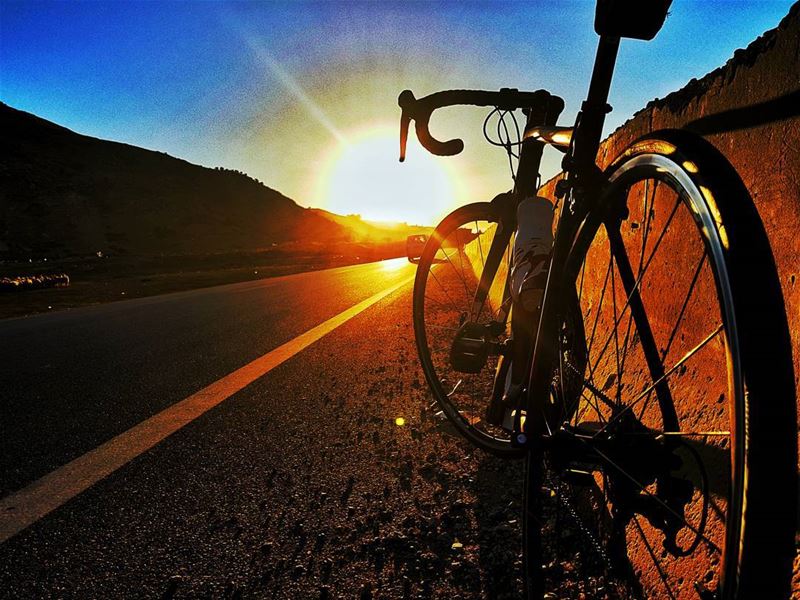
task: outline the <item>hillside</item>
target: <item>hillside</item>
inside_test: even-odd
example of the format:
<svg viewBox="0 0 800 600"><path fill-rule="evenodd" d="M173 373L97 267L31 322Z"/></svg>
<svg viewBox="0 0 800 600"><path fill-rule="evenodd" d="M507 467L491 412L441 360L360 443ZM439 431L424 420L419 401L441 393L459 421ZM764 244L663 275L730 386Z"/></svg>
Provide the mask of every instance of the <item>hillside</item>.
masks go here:
<svg viewBox="0 0 800 600"><path fill-rule="evenodd" d="M394 223L370 221L364 220L358 215L351 215L343 216L320 209L310 209L310 211L332 222L338 226L345 228L354 241L362 242L373 241L388 242L400 239L404 240L406 236L421 233L429 233L432 228L404 223Z"/></svg>
<svg viewBox="0 0 800 600"><path fill-rule="evenodd" d="M317 247L344 242L397 241L404 237L403 228L378 228L353 217L343 217L298 206L294 201L244 174L230 170L205 168L158 152L81 135L63 127L0 103L0 130L4 131L0 145L0 258L89 256L101 252L106 255L197 255L257 250L300 240Z"/></svg>

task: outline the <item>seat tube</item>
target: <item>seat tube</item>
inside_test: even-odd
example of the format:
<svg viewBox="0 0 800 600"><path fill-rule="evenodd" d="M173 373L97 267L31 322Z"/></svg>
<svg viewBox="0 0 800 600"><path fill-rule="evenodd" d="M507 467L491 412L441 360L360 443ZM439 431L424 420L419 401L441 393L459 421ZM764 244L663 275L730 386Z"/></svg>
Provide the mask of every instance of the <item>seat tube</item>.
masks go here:
<svg viewBox="0 0 800 600"><path fill-rule="evenodd" d="M509 273L508 291L512 298L519 295L510 289L520 277L524 279L526 272L516 271L518 259L536 238L540 244L550 238L553 212L540 203L547 205L547 200L537 198L539 171L545 144L530 138L522 143L519 164L515 179L514 196L518 215L517 234L514 243L515 269ZM528 372L533 348L537 314L524 309L516 298L511 322L512 336L511 382L515 384L522 384ZM555 125L563 107L563 102L549 97L537 106L526 110L526 130L534 127ZM542 249L546 255L550 248Z"/></svg>
<svg viewBox="0 0 800 600"><path fill-rule="evenodd" d="M580 169L594 165L599 147L605 116L612 109L607 103L619 46L620 38L605 36L601 36L599 41L587 98L583 103L575 131L573 144L574 154L565 157L567 167L571 159L573 163L573 168Z"/></svg>

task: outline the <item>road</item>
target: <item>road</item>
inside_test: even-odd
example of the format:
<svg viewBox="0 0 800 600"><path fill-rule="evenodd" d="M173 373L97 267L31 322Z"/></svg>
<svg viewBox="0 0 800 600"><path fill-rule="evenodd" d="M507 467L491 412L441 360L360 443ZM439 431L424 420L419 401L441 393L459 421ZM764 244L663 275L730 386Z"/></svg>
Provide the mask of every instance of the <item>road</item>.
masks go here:
<svg viewBox="0 0 800 600"><path fill-rule="evenodd" d="M517 597L519 590L519 463L504 463L466 446L426 408L430 401L415 356L410 315L412 264L394 260L171 294L0 322L0 508L0 534L0 598L64 597L425 598Z"/></svg>

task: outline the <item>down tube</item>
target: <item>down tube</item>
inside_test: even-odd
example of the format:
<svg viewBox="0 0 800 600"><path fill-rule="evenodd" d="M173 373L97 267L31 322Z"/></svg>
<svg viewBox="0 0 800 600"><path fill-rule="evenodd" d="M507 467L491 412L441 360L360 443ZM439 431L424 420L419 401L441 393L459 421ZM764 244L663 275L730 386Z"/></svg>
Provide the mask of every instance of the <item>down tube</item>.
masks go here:
<svg viewBox="0 0 800 600"><path fill-rule="evenodd" d="M554 358L555 341L562 316L560 312L564 305L564 283L566 279L566 265L581 219L566 208L567 203L563 203L555 238L551 263L549 269L531 365L526 398L526 422L525 431L530 441L532 435L536 438L547 430L543 411L538 409L544 406L549 396L549 381Z"/></svg>

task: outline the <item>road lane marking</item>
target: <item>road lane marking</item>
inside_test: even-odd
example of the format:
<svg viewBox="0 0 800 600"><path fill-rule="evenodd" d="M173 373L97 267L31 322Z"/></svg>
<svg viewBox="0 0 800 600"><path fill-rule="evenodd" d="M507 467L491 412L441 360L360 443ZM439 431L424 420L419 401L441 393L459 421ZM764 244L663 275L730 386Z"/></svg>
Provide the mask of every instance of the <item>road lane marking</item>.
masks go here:
<svg viewBox="0 0 800 600"><path fill-rule="evenodd" d="M379 301L413 280L410 276L357 304L265 354L190 396L167 408L117 436L14 493L0 500L0 544L6 541L103 479L236 393Z"/></svg>

